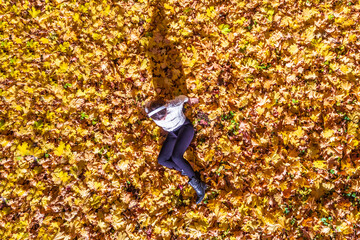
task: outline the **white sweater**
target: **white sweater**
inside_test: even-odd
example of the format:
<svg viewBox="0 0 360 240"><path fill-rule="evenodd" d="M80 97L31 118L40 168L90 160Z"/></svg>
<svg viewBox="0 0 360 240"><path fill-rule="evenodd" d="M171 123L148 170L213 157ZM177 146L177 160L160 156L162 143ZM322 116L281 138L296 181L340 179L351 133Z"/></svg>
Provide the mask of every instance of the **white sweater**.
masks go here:
<svg viewBox="0 0 360 240"><path fill-rule="evenodd" d="M182 111L184 103L188 102L189 98L187 96L183 95L179 95L172 100L168 101L166 105L167 113L166 118L163 120L153 120L158 126L162 127L165 131L169 132L174 130L185 123L186 117Z"/></svg>

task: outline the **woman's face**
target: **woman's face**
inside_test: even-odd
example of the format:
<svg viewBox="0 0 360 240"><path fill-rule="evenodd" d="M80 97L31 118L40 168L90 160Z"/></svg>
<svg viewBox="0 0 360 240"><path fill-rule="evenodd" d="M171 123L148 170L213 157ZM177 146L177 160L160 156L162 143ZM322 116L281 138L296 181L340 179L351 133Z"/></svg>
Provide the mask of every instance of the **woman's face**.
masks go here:
<svg viewBox="0 0 360 240"><path fill-rule="evenodd" d="M159 120L165 120L167 115L167 111L165 115L162 119Z"/></svg>

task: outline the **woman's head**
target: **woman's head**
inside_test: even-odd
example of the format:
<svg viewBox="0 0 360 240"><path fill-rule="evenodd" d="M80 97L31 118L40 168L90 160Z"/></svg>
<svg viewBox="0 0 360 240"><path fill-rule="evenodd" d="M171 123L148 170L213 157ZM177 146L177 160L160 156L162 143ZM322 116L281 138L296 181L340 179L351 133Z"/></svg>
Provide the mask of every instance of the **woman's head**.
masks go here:
<svg viewBox="0 0 360 240"><path fill-rule="evenodd" d="M153 101L150 102L148 107L147 108L147 112L148 114L157 109L165 105L166 103L166 101L162 98L158 98ZM166 116L167 112L166 108L165 108L160 111L150 116L152 119L156 120L160 120Z"/></svg>

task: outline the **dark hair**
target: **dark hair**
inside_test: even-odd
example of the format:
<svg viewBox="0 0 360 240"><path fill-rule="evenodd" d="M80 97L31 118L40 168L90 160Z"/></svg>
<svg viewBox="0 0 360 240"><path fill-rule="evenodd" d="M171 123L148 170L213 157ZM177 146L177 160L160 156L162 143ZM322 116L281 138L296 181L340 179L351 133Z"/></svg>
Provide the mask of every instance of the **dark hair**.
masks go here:
<svg viewBox="0 0 360 240"><path fill-rule="evenodd" d="M148 109L148 113L149 113L166 104L166 101L162 98L158 98L150 103ZM152 119L156 120L160 120L166 115L167 111L167 109L166 108L158 112L151 116Z"/></svg>

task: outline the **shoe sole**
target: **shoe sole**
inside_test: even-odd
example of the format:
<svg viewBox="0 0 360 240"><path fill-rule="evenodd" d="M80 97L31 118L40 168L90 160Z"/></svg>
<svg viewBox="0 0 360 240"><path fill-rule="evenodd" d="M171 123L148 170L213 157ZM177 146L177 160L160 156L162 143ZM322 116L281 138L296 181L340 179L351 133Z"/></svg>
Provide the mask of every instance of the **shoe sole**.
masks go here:
<svg viewBox="0 0 360 240"><path fill-rule="evenodd" d="M205 185L202 185L204 189L204 193L206 189L210 187L210 186L206 184L203 182L201 182ZM201 201L199 203L197 200L196 204L200 204L203 200L205 197L205 193Z"/></svg>

